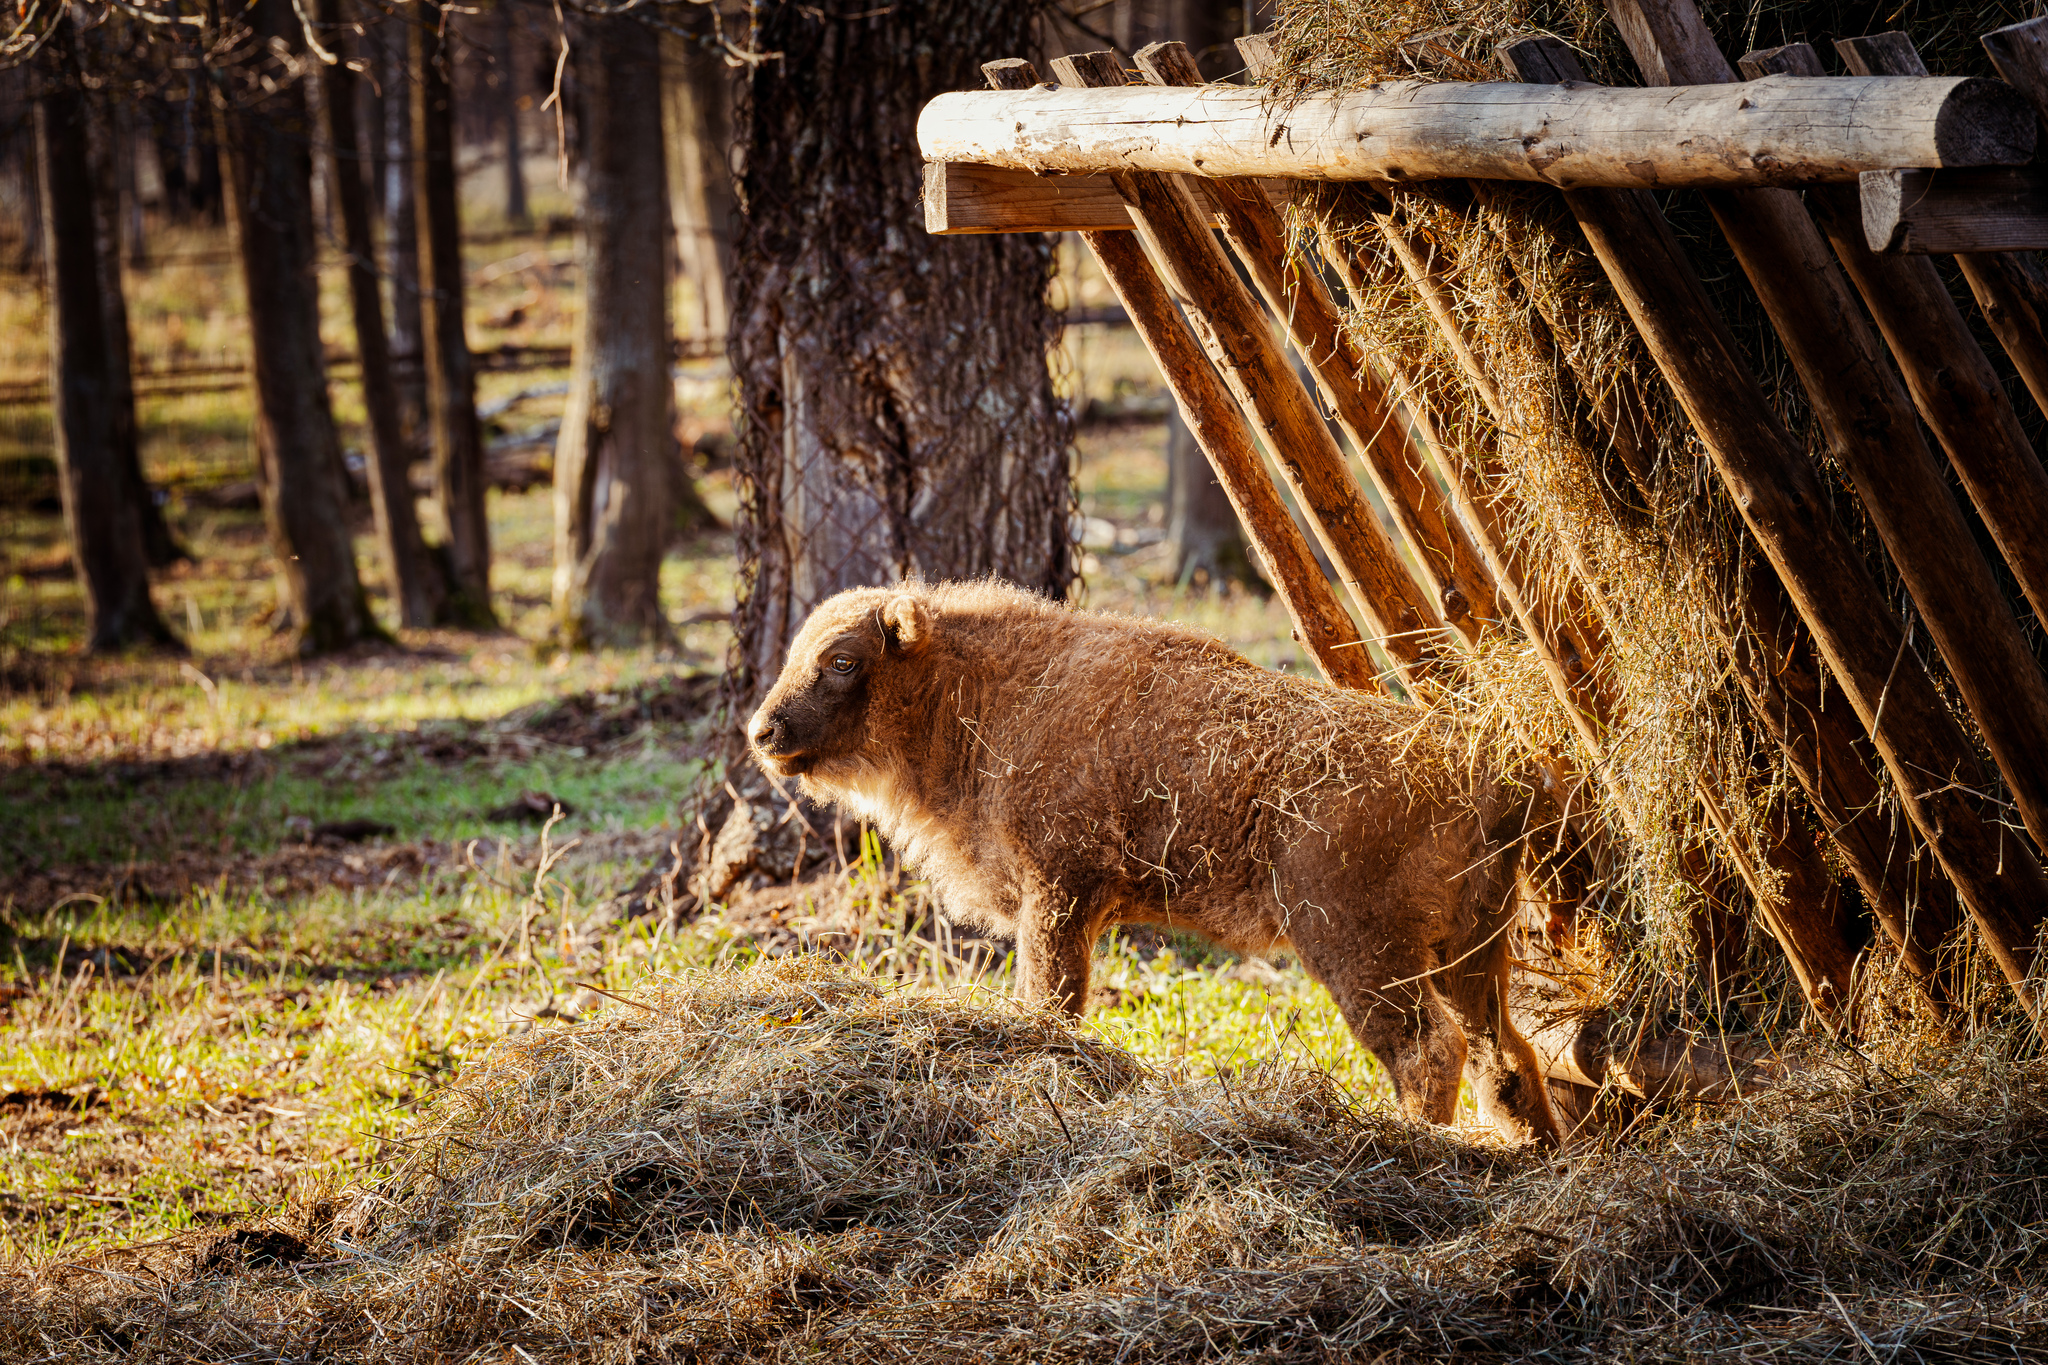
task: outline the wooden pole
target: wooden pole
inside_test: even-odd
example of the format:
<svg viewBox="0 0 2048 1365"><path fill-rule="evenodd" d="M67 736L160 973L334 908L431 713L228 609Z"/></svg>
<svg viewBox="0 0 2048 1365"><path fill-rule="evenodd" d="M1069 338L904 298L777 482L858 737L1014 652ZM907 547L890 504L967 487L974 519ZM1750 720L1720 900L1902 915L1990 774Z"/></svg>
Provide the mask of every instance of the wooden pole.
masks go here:
<svg viewBox="0 0 2048 1365"><path fill-rule="evenodd" d="M1239 279L1199 207L1171 177L1151 172L1119 172L1111 177L1129 205L1141 239L1152 249L1177 294L1188 302L1188 322L1239 403L1273 452L1274 462L1376 638L1411 691L1433 683L1440 671L1442 617L1401 563L1395 547L1346 466L1341 449L1274 338L1270 322ZM1053 70L1068 85L1114 86L1126 80L1121 63L1110 53L1056 58Z"/></svg>
<svg viewBox="0 0 2048 1365"><path fill-rule="evenodd" d="M1786 762L1864 894L1876 918L1900 950L1903 965L1939 1009L1956 997L1952 972L1939 953L1960 922L1954 890L1910 827L1895 830L1883 816L1881 788L1871 772L1878 762L1852 710L1819 666L1811 640L1770 564L1757 564L1744 573L1719 558L1702 566L1718 586L1705 595L1715 630L1758 719L1782 748ZM1645 393L1622 375L1586 372L1584 355L1567 346L1558 352L1579 383L1646 505L1653 500L1652 472L1641 446L1655 426ZM1532 38L1504 44L1499 56L1518 79L1531 82L1576 80L1579 68L1561 42ZM1555 295L1530 288L1530 299L1554 333L1565 333L1569 319L1557 313ZM1504 236L1512 221L1497 195L1484 181L1475 186Z"/></svg>
<svg viewBox="0 0 2048 1365"><path fill-rule="evenodd" d="M1370 691L1381 684L1352 619L1332 593L1319 564L1266 476L1254 435L1135 238L1127 231L1089 231L1081 234L1161 370L1192 433L1205 452L1293 620L1295 637L1331 683ZM1004 59L983 65L984 76L998 89L1037 84L1037 72L1022 59Z"/></svg>
<svg viewBox="0 0 2048 1365"><path fill-rule="evenodd" d="M1894 561L2038 848L2048 848L2048 686L1919 429L1911 403L1798 197L1781 189L1709 190L1705 199L1784 343L1835 455ZM1696 83L1735 77L1689 0L1609 0L1624 34L1645 69L1673 69Z"/></svg>
<svg viewBox="0 0 2048 1365"><path fill-rule="evenodd" d="M2048 477L1992 367L1970 331L1933 262L1923 256L1879 255L1869 248L1862 229L1860 193L1852 186L1829 185L1810 188L1806 196L1836 255L1869 310L1904 377L1916 409L1936 437L2039 619L2048 617ZM1738 65L1751 79L1773 74L1825 75L1812 46L1799 43L1747 54ZM1849 39L1836 44L1847 60L1883 59L1898 45L1876 39Z"/></svg>
<svg viewBox="0 0 2048 1365"><path fill-rule="evenodd" d="M2027 981L2036 930L2048 908L2048 882L2031 853L2004 831L1996 803L1978 794L1983 777L1971 745L1954 721L1857 551L1833 520L1817 471L1777 418L1654 200L1637 192L1570 192L1565 198L1648 348L1698 432L1746 522L1783 582L1892 775L1902 805L1944 866L1997 959L2030 1011L2037 1007Z"/></svg>
<svg viewBox="0 0 2048 1365"><path fill-rule="evenodd" d="M1689 89L1561 88L1498 83L1388 81L1347 92L1309 92L1280 103L1233 85L947 93L928 102L918 121L918 141L925 160L973 162L1025 171L1072 173L1160 172L1212 176L1282 176L1316 180L1401 181L1472 177L1545 182L1564 187L1757 186L1855 180L1862 171L1894 168L2023 164L2036 146L2033 116L2024 99L2003 83L1982 78L1783 80L1732 92L1711 81Z"/></svg>
<svg viewBox="0 0 2048 1365"><path fill-rule="evenodd" d="M1985 317L2043 413L2048 415L2048 274L2034 255L1975 254L1958 257L1962 271ZM1981 42L2000 75L2026 97L2037 111L2037 128L2048 123L2048 21L2033 19L1985 34ZM1903 60L1895 54L1887 66L1903 66Z"/></svg>
<svg viewBox="0 0 2048 1365"><path fill-rule="evenodd" d="M1346 435L1361 456L1446 621L1468 640L1475 640L1487 621L1499 619L1502 609L1494 598L1494 583L1477 550L1427 473L1427 458L1411 438L1409 423L1345 330L1334 301L1315 272L1302 269L1287 250L1287 230L1266 191L1254 180L1223 178L1194 183L1218 212L1226 239L1318 381L1318 389ZM1179 86L1201 85L1202 76L1186 46L1178 41L1151 44L1134 54L1138 68L1154 83Z"/></svg>

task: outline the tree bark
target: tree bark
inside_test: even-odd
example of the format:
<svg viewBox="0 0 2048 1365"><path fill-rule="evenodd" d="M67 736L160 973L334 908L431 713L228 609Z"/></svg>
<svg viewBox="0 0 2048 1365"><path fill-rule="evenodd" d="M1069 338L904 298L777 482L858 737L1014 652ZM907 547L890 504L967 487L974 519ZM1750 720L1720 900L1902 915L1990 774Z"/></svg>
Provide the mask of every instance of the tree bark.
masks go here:
<svg viewBox="0 0 2048 1365"><path fill-rule="evenodd" d="M105 316L104 333L108 364L108 392L115 450L139 517L148 566L159 569L191 556L174 538L144 474L140 456L140 434L132 375L132 350L123 274L125 210L133 200L132 183L124 196L119 168L121 127L107 103L113 92L103 90L86 96L89 150L94 186L94 237L100 277L100 294Z"/></svg>
<svg viewBox="0 0 2048 1365"><path fill-rule="evenodd" d="M661 99L661 71L655 35L628 16L578 18L572 33L582 197L577 247L584 293L569 397L554 464L555 556L553 589L557 636L571 647L624 645L666 638L670 632L659 601L659 573L670 525L674 409L668 276L670 213L661 120L646 115Z"/></svg>
<svg viewBox="0 0 2048 1365"><path fill-rule="evenodd" d="M1502 179L1547 182L1566 189L1792 185L1857 178L1862 171L1914 167L2024 164L2035 147L2033 115L2024 98L2003 83L1980 78L1782 77L1729 90L1713 83L1665 89L1536 86L1502 83L1388 81L1358 92L1305 94L1281 105L1235 87L948 93L931 101L917 123L924 158L1059 173L1163 172L1215 176L1282 176L1334 180Z"/></svg>
<svg viewBox="0 0 2048 1365"><path fill-rule="evenodd" d="M682 336L707 341L725 337L729 326L730 281L733 268L733 227L737 211L732 172L734 74L707 41L671 33L659 35L668 76L662 97L667 119L668 176L679 273L693 284L694 298L679 320Z"/></svg>
<svg viewBox="0 0 2048 1365"><path fill-rule="evenodd" d="M728 690L741 717L780 670L785 644L815 604L840 588L892 582L914 573L935 580L990 574L1062 598L1072 580L1070 428L1044 362L1057 325L1045 297L1054 257L1044 239L999 236L932 238L917 230L917 181L902 170L915 155L916 112L937 92L977 84L976 59L1031 44L1032 12L997 0L945 5L914 0L883 13L848 19L787 2L761 6L755 45L787 56L749 67L742 113L744 172L731 353L743 403L737 473L743 495L736 530L743 572L735 669Z"/></svg>
<svg viewBox="0 0 2048 1365"><path fill-rule="evenodd" d="M331 411L321 339L309 148L314 132L303 91L284 53L303 60L303 32L289 0L258 0L247 13L248 32L241 36L243 82L228 91L230 213L248 300L264 506L300 653L315 655L385 636L370 612L357 572L348 525L338 436Z"/></svg>
<svg viewBox="0 0 2048 1365"><path fill-rule="evenodd" d="M427 422L426 371L413 108L414 79L409 51L411 19L403 14L385 18L366 32L378 49L382 108L384 113L381 199L384 218L384 269L390 285L390 348L401 407L401 428L409 462L429 452L431 444Z"/></svg>
<svg viewBox="0 0 2048 1365"><path fill-rule="evenodd" d="M465 284L461 251L451 54L441 28L452 11L444 0L422 0L411 22L413 155L419 236L424 358L435 489L447 532L444 547L451 620L478 629L496 628L490 593L490 544L481 427L475 408L473 363L465 331Z"/></svg>
<svg viewBox="0 0 2048 1365"><path fill-rule="evenodd" d="M401 626L419 629L437 624L447 598L439 564L429 553L422 536L408 474L409 461L401 408L386 335L365 175L365 152L357 127L358 77L346 61L324 66L325 104L338 210L342 221L353 319L371 441L368 479L376 528ZM320 21L340 42L340 0L319 0Z"/></svg>
<svg viewBox="0 0 2048 1365"><path fill-rule="evenodd" d="M505 173L505 215L509 225L522 228L529 225L530 217L524 173L517 74L518 70L514 0L498 0L493 19L493 57L497 82L495 92L498 107Z"/></svg>
<svg viewBox="0 0 2048 1365"><path fill-rule="evenodd" d="M69 15L58 17L46 49L45 86L35 107L41 233L50 322L51 391L62 500L78 578L85 590L88 613L86 651L96 653L144 645L177 645L151 603L139 486L129 475L119 444L95 203L96 180L90 158L88 105L76 59Z"/></svg>

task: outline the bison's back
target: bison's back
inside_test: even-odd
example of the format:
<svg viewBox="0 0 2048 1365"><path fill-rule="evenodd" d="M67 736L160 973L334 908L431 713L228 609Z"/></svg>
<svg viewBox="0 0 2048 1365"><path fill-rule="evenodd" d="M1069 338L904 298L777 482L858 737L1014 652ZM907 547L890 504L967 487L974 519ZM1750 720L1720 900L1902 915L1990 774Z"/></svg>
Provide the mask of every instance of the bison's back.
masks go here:
<svg viewBox="0 0 2048 1365"><path fill-rule="evenodd" d="M1048 853L1087 860L1104 873L1137 865L1164 882L1260 875L1286 849L1306 842L1342 843L1363 875L1379 849L1403 848L1455 810L1497 805L1490 782L1458 724L1392 700L1259 668L1207 636L1171 624L1044 606L1042 610L1003 617L980 672L992 690L973 725L991 817L1020 828Z"/></svg>

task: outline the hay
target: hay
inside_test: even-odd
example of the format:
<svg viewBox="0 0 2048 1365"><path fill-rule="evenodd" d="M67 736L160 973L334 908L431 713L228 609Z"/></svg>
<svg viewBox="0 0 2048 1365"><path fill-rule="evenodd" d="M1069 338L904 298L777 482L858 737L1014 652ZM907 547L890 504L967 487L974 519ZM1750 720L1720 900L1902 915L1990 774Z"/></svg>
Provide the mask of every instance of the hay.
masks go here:
<svg viewBox="0 0 2048 1365"><path fill-rule="evenodd" d="M1745 578L1756 566L1754 546L1698 442L1556 194L1538 187L1494 185L1480 198L1461 184L1324 187L1292 209L1296 251L1314 253L1318 238L1336 239L1380 268L1377 287L1347 301L1346 320L1367 356L1398 356L1448 397L1426 413L1445 441L1477 467L1533 588L1563 620L1594 626L1610 645L1597 670L1620 721L1596 759L1582 749L1539 664L1516 631L1483 639L1441 704L1479 723L1506 754L1575 751L1606 780L1589 793L1612 838L1603 841L1602 895L1588 908L1602 956L1587 966L1605 998L1637 1013L1715 1014L1708 992L1685 978L1698 948L1702 895L1684 871L1689 850L1705 847L1729 870L1768 868L1776 824L1813 820L1777 749L1730 675L1720 623L1741 620ZM1283 0L1274 39L1279 97L1400 76L1479 81L1504 79L1493 55L1499 41L1536 30L1565 38L1596 82L1640 84L1633 62L1597 0ZM1832 62L1832 37L1908 27L1934 70L1985 74L1975 35L2023 16L2001 0L1964 7L1761 2L1701 7L1727 52L1807 38ZM1665 207L1787 425L1829 470L1832 460L1776 337L1696 196L1665 195ZM1490 412L1373 221L1382 213L1423 245L1505 411ZM1803 1005L1773 945L1752 932L1746 1019L1799 1020ZM1631 472L1591 399L1618 390L1646 417L1638 466ZM1846 484L1834 480L1835 503L1894 602L1907 599ZM1703 773L1721 790L1727 828L1707 823L1696 796ZM1928 1023L1897 991L1887 1008L1914 1030ZM1904 824L1885 774L1882 820ZM1939 686L1948 680L1939 658L1921 650ZM1946 690L1965 734L1977 727Z"/></svg>
<svg viewBox="0 0 2048 1365"><path fill-rule="evenodd" d="M2014 1062L1988 1042L1903 1078L1872 1073L1736 1109L1667 1119L1644 1150L1612 1145L1556 1162L1354 1109L1321 1073L1266 1068L1198 1082L1159 1073L1061 1019L1005 1001L890 990L809 957L673 980L592 1022L507 1039L423 1120L390 1178L304 1210L300 1222L0 1276L0 1359L757 1360L1697 1360L1740 1345L1747 1359L2011 1360L2048 1341L2048 1065Z"/></svg>

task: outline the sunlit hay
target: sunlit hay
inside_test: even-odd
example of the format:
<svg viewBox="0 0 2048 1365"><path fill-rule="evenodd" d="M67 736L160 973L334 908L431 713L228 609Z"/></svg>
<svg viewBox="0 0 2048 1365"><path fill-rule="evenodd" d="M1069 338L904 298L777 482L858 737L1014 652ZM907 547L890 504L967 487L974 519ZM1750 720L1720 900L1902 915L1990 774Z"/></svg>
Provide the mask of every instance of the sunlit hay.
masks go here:
<svg viewBox="0 0 2048 1365"><path fill-rule="evenodd" d="M1738 1105L1674 1113L1556 1160L1357 1110L1320 1073L1267 1066L1195 1083L1148 1068L1063 1020L1001 999L891 991L810 958L672 979L590 1023L507 1039L419 1124L398 1173L285 1223L105 1254L83 1263L0 1268L0 1359L344 1359L370 1362L553 1359L957 1360L1380 1359L1702 1361L1740 1344L1751 1358L1806 1362L1859 1358L2012 1359L2047 1338L2048 1063L2019 1057L2016 1032L1926 1050L1896 1068L1854 1057Z"/></svg>
<svg viewBox="0 0 2048 1365"><path fill-rule="evenodd" d="M1334 239L1365 263L1345 318L1368 358L1389 358L1426 381L1406 395L1493 493L1524 577L1555 617L1595 627L1608 644L1596 673L1616 705L1597 765L1573 731L1537 659L1516 630L1482 642L1463 662L1463 681L1438 701L1492 731L1497 749L1569 754L1603 780L1587 787L1610 834L1597 913L1624 979L1608 983L1607 995L1690 1008L1675 987L1695 950L1698 895L1685 870L1700 848L1779 894L1769 867L1773 820L1807 818L1778 750L1728 671L1727 628L1741 629L1752 546L1703 450L1556 192L1538 186L1455 183L1393 187L1327 186L1295 203L1291 227L1298 253ZM1575 0L1290 0L1273 35L1279 98L1389 78L1500 80L1496 44L1534 30L1563 36L1596 81L1638 84L1633 64L1600 6ZM1816 441L1774 336L1735 283L1713 289L1794 428ZM1490 389L1476 385L1375 221L1381 217L1417 240ZM1841 18L1823 4L1765 6L1740 23L1709 6L1709 23L1754 43L1765 27ZM1698 796L1703 785L1715 791L1722 823L1709 822ZM1756 952L1751 976L1775 974L1776 954ZM1616 440L1615 421L1636 438L1631 459ZM1883 817L1898 816L1886 781Z"/></svg>

